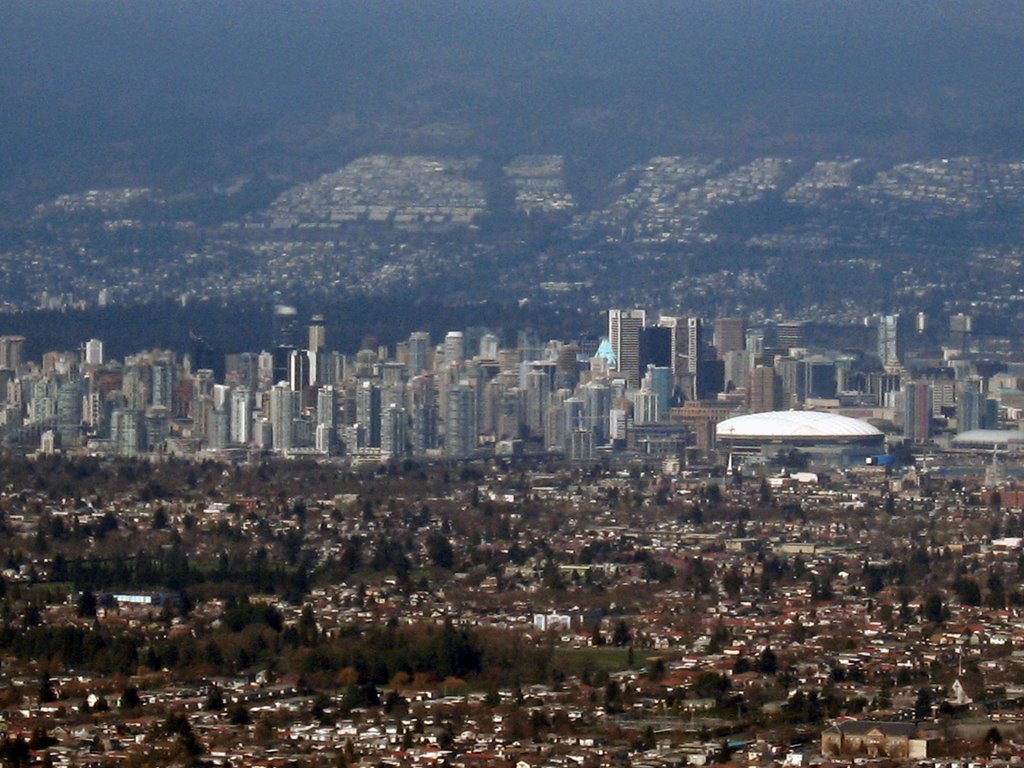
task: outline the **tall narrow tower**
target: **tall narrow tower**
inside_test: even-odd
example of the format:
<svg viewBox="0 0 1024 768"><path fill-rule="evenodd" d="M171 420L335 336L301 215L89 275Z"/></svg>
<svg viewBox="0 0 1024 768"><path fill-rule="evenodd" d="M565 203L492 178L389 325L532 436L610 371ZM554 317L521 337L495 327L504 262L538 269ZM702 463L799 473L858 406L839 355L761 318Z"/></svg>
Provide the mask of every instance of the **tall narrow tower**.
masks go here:
<svg viewBox="0 0 1024 768"><path fill-rule="evenodd" d="M640 309L626 310L610 309L608 337L615 357L615 366L614 371L622 376L631 388L639 388L641 376L640 364L641 350L641 333L646 324L646 312Z"/></svg>
<svg viewBox="0 0 1024 768"><path fill-rule="evenodd" d="M877 352L884 368L899 366L901 349L899 343L900 339L898 334L899 314L882 315L878 320L877 335Z"/></svg>
<svg viewBox="0 0 1024 768"><path fill-rule="evenodd" d="M326 346L326 333L324 316L317 314L312 316L308 330L308 350L313 353L318 353L323 351Z"/></svg>

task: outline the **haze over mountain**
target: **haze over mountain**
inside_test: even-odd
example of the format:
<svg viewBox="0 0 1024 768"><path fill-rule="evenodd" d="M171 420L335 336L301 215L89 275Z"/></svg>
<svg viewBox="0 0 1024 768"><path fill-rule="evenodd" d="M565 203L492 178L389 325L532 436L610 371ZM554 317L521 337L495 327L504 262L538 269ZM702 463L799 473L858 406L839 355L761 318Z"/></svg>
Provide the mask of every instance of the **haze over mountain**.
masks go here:
<svg viewBox="0 0 1024 768"><path fill-rule="evenodd" d="M776 152L859 153L895 157L1017 151L1024 136L1024 16L1013 2L862 3L726 2L453 3L259 2L13 2L5 3L0 33L0 183L12 201L91 187L136 183L172 187L260 172L307 179L372 151L471 153L502 159L526 152L563 152L576 178L600 180L655 154Z"/></svg>

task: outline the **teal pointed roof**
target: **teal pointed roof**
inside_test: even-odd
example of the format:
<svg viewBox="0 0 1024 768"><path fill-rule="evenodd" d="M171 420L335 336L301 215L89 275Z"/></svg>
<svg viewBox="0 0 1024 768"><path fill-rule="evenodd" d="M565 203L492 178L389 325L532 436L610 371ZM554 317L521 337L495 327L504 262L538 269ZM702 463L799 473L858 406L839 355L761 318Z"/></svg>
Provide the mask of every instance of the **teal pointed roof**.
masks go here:
<svg viewBox="0 0 1024 768"><path fill-rule="evenodd" d="M602 338L595 357L605 359L611 367L615 367L617 364L617 359L613 348L608 338Z"/></svg>

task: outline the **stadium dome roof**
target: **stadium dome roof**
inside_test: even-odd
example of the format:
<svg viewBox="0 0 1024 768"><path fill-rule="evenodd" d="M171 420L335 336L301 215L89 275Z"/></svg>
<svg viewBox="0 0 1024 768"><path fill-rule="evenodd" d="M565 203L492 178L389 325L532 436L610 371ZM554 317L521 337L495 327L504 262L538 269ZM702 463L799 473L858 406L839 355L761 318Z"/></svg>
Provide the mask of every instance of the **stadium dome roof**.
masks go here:
<svg viewBox="0 0 1024 768"><path fill-rule="evenodd" d="M721 438L808 439L824 439L861 438L881 436L881 432L867 422L833 413L797 410L759 413L739 416L722 421L717 425L716 434Z"/></svg>
<svg viewBox="0 0 1024 768"><path fill-rule="evenodd" d="M980 429L964 432L954 437L952 442L955 446L966 445L982 445L1005 446L1011 443L1024 442L1024 432L1013 430Z"/></svg>

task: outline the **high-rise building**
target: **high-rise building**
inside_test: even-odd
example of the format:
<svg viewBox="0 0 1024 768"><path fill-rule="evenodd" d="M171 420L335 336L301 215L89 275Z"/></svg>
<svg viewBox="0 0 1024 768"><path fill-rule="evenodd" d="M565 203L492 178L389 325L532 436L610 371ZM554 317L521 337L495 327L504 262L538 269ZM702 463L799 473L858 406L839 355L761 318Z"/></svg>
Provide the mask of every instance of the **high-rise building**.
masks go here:
<svg viewBox="0 0 1024 768"><path fill-rule="evenodd" d="M325 350L326 346L326 333L324 316L317 314L311 318L310 325L308 329L308 350L314 353L318 353Z"/></svg>
<svg viewBox="0 0 1024 768"><path fill-rule="evenodd" d="M584 400L578 397L569 397L564 400L562 404L562 408L564 416L564 426L562 431L567 441L573 433L587 428L586 422L585 405Z"/></svg>
<svg viewBox="0 0 1024 768"><path fill-rule="evenodd" d="M247 445L251 442L252 426L252 402L250 389L245 386L238 386L232 390L231 398L230 439L233 444Z"/></svg>
<svg viewBox="0 0 1024 768"><path fill-rule="evenodd" d="M723 369L724 383L726 391L731 391L735 389L747 389L749 385L749 376L752 364L752 353L744 350L726 352L722 357L723 361Z"/></svg>
<svg viewBox="0 0 1024 768"><path fill-rule="evenodd" d="M560 344L555 351L555 376L553 384L555 388L565 388L574 389L579 382L580 374L580 348L574 344Z"/></svg>
<svg viewBox="0 0 1024 768"><path fill-rule="evenodd" d="M745 350L746 334L746 323L743 317L722 317L716 319L714 323L714 336L713 343L719 358L723 359L727 353Z"/></svg>
<svg viewBox="0 0 1024 768"><path fill-rule="evenodd" d="M295 422L299 412L299 393L295 392L284 382L279 382L272 387L270 395L270 419L272 427L273 450L280 452L289 450L296 446L295 433Z"/></svg>
<svg viewBox="0 0 1024 768"><path fill-rule="evenodd" d="M479 346L479 358L486 360L496 360L498 355L499 343L498 335L490 333L486 333L481 336Z"/></svg>
<svg viewBox="0 0 1024 768"><path fill-rule="evenodd" d="M77 444L81 434L81 426L83 418L82 407L84 390L81 379L75 379L62 382L57 389L57 400L56 404L58 432L62 446L69 447Z"/></svg>
<svg viewBox="0 0 1024 768"><path fill-rule="evenodd" d="M892 368L900 365L901 350L899 344L900 339L898 331L900 314L890 314L880 316L877 326L877 354L884 368Z"/></svg>
<svg viewBox="0 0 1024 768"><path fill-rule="evenodd" d="M272 345L277 347L298 348L299 327L298 314L294 307L286 305L276 305L273 310Z"/></svg>
<svg viewBox="0 0 1024 768"><path fill-rule="evenodd" d="M807 382L806 363L804 359L789 357L778 358L776 369L781 379L782 389L782 404L785 409L794 409L800 407L806 398L807 393L806 386Z"/></svg>
<svg viewBox="0 0 1024 768"><path fill-rule="evenodd" d="M671 370L673 356L672 329L658 325L644 328L641 333L641 353L640 357L641 375L647 370L649 366L667 367Z"/></svg>
<svg viewBox="0 0 1024 768"><path fill-rule="evenodd" d="M594 453L594 435L590 430L582 429L576 429L568 437L568 458L572 461L588 461L593 459Z"/></svg>
<svg viewBox="0 0 1024 768"><path fill-rule="evenodd" d="M664 316L659 319L659 326L670 329L671 355L669 363L681 392L688 399L700 399L708 395L705 379L702 375L706 356L703 321L697 316L681 317L672 317Z"/></svg>
<svg viewBox="0 0 1024 768"><path fill-rule="evenodd" d="M867 375L866 382L866 388L868 393L875 396L879 405L893 408L895 397L901 389L903 384L901 373L896 371L891 372L872 372Z"/></svg>
<svg viewBox="0 0 1024 768"><path fill-rule="evenodd" d="M699 379L700 367L703 357L704 340L703 335L703 325L701 319L697 317L687 317L686 322L686 347L685 351L686 361L686 373Z"/></svg>
<svg viewBox="0 0 1024 768"><path fill-rule="evenodd" d="M51 455L56 453L59 443L59 439L56 433L52 430L45 430L40 437L40 444L39 453L43 455Z"/></svg>
<svg viewBox="0 0 1024 768"><path fill-rule="evenodd" d="M645 387L629 394L633 404L633 423L638 426L659 422L659 397L657 393Z"/></svg>
<svg viewBox="0 0 1024 768"><path fill-rule="evenodd" d="M667 421L673 400L674 379L671 368L664 366L648 366L643 386L657 395L657 406L656 421L661 422Z"/></svg>
<svg viewBox="0 0 1024 768"><path fill-rule="evenodd" d="M166 441L170 434L170 413L167 408L160 406L153 406L147 410L143 420L146 450L150 452L160 452L164 449Z"/></svg>
<svg viewBox="0 0 1024 768"><path fill-rule="evenodd" d="M250 352L236 353L226 355L226 383L248 387L251 390L255 390L259 381L259 354Z"/></svg>
<svg viewBox="0 0 1024 768"><path fill-rule="evenodd" d="M748 400L748 408L751 413L757 413L774 411L778 409L781 401L781 384L774 368L767 366L755 366L751 371L749 377Z"/></svg>
<svg viewBox="0 0 1024 768"><path fill-rule="evenodd" d="M450 366L462 363L465 359L465 343L464 334L459 331L451 331L446 334L443 345L443 356L445 365Z"/></svg>
<svg viewBox="0 0 1024 768"><path fill-rule="evenodd" d="M98 366L103 365L104 361L103 346L103 342L98 339L90 339L85 344L83 350L83 359L85 364L91 366Z"/></svg>
<svg viewBox="0 0 1024 768"><path fill-rule="evenodd" d="M209 369L202 369L195 372L193 378L193 389L191 406L192 430L194 436L204 439L210 433L210 419L212 418L214 377L213 371ZM128 403L132 402L131 396Z"/></svg>
<svg viewBox="0 0 1024 768"><path fill-rule="evenodd" d="M819 356L805 358L805 368L804 366L805 383L804 387L805 397L830 399L836 397L837 387L837 373L836 364L833 359Z"/></svg>
<svg viewBox="0 0 1024 768"><path fill-rule="evenodd" d="M6 336L0 336L0 369L16 370L22 362L25 337L14 335L8 335Z"/></svg>
<svg viewBox="0 0 1024 768"><path fill-rule="evenodd" d="M428 451L435 449L438 444L438 410L435 399L436 392L431 379L426 376L418 376L411 381L409 388L411 407L411 422L412 432L410 438L413 452L418 455L422 455Z"/></svg>
<svg viewBox="0 0 1024 768"><path fill-rule="evenodd" d="M930 385L932 393L932 412L933 418L939 418L949 414L955 412L957 403L957 386L954 380L940 376L929 376L926 380Z"/></svg>
<svg viewBox="0 0 1024 768"><path fill-rule="evenodd" d="M209 425L209 431L206 438L206 444L208 448L215 450L226 448L230 441L231 429L231 415L230 400L220 406L213 409Z"/></svg>
<svg viewBox="0 0 1024 768"><path fill-rule="evenodd" d="M763 354L766 344L766 330L762 327L748 329L745 335L745 347L752 355L759 355Z"/></svg>
<svg viewBox="0 0 1024 768"><path fill-rule="evenodd" d="M332 386L325 386L320 388L317 394L316 420L318 425L326 425L333 428L336 426L337 416L337 390Z"/></svg>
<svg viewBox="0 0 1024 768"><path fill-rule="evenodd" d="M410 374L416 376L428 369L429 362L429 355L431 343L429 332L419 331L411 333L408 340L408 366Z"/></svg>
<svg viewBox="0 0 1024 768"><path fill-rule="evenodd" d="M973 331L973 317L962 313L949 316L950 344L956 348L962 350L966 349L968 338ZM2 356L0 356L0 362L2 362Z"/></svg>
<svg viewBox="0 0 1024 768"><path fill-rule="evenodd" d="M665 328L669 330L670 352L669 366L673 369L673 375L680 375L685 367L686 349L686 318L667 316L659 316L658 327Z"/></svg>
<svg viewBox="0 0 1024 768"><path fill-rule="evenodd" d="M330 454L335 444L335 434L336 432L334 428L324 424L317 424L315 429L314 446L316 451L322 454Z"/></svg>
<svg viewBox="0 0 1024 768"><path fill-rule="evenodd" d="M903 413L903 431L905 439L914 442L925 442L931 437L932 407L932 393L930 385L923 381L905 382L901 394Z"/></svg>
<svg viewBox="0 0 1024 768"><path fill-rule="evenodd" d="M509 387L500 391L494 411L494 422L493 434L500 439L516 438L520 436L525 419L526 405L526 392L516 387Z"/></svg>
<svg viewBox="0 0 1024 768"><path fill-rule="evenodd" d="M981 391L980 382L975 379L959 382L956 386L956 404L957 432L962 433L983 428L984 403L984 397Z"/></svg>
<svg viewBox="0 0 1024 768"><path fill-rule="evenodd" d="M639 309L626 310L612 309L609 312L609 327L608 336L615 360L614 372L626 380L629 387L638 388L641 376L641 335L646 323L646 311Z"/></svg>
<svg viewBox="0 0 1024 768"><path fill-rule="evenodd" d="M298 348L298 314L296 308L286 305L276 305L273 310L272 345L273 369L273 379L275 383L289 380L289 358L292 351Z"/></svg>
<svg viewBox="0 0 1024 768"><path fill-rule="evenodd" d="M553 366L534 364L526 374L525 381L526 404L525 409L525 422L529 431L533 433L543 433L546 412L550 402L553 378ZM529 364L523 363L524 368Z"/></svg>
<svg viewBox="0 0 1024 768"><path fill-rule="evenodd" d="M476 389L464 382L448 387L444 445L446 457L455 458L467 458L474 454L477 442L477 412Z"/></svg>
<svg viewBox="0 0 1024 768"><path fill-rule="evenodd" d="M111 438L116 453L121 456L136 456L142 451L144 444L144 436L143 415L141 411L121 408L114 408L111 414Z"/></svg>
<svg viewBox="0 0 1024 768"><path fill-rule="evenodd" d="M391 402L381 413L381 453L390 458L403 458L408 455L407 426L407 414L405 409Z"/></svg>
<svg viewBox="0 0 1024 768"><path fill-rule="evenodd" d="M401 389L405 386L408 376L408 370L405 365L397 362L386 362L381 364L379 368L380 372L381 385L385 389Z"/></svg>
<svg viewBox="0 0 1024 768"><path fill-rule="evenodd" d="M521 363L523 359L521 349L499 349L497 360L500 371L504 373L509 373L518 372Z"/></svg>
<svg viewBox="0 0 1024 768"><path fill-rule="evenodd" d="M610 387L603 381L591 381L583 387L584 414L586 426L594 433L594 445L605 445L609 441L608 426L608 418L612 402Z"/></svg>
<svg viewBox="0 0 1024 768"><path fill-rule="evenodd" d="M805 323L802 321L779 322L775 327L775 336L776 346L784 350L788 350L796 348L803 348L805 344Z"/></svg>
<svg viewBox="0 0 1024 768"><path fill-rule="evenodd" d="M191 366L193 370L204 369L209 369L213 370L217 379L223 379L225 374L225 359L222 353L205 339L195 334L190 331L191 349Z"/></svg>
<svg viewBox="0 0 1024 768"><path fill-rule="evenodd" d="M342 353L335 351L321 352L318 356L318 384L338 386L347 378L348 360Z"/></svg>
<svg viewBox="0 0 1024 768"><path fill-rule="evenodd" d="M169 360L154 360L151 366L150 404L156 406L163 406L173 411L173 404L176 366Z"/></svg>
<svg viewBox="0 0 1024 768"><path fill-rule="evenodd" d="M365 440L364 445L370 447L381 447L381 419L382 403L381 388L376 382L369 380L360 380L356 390L356 421L365 431Z"/></svg>
<svg viewBox="0 0 1024 768"><path fill-rule="evenodd" d="M301 392L310 386L311 382L311 373L310 356L308 350L293 350L289 353L288 376L288 381L290 388L294 391Z"/></svg>
<svg viewBox="0 0 1024 768"><path fill-rule="evenodd" d="M213 404L215 409L230 409L231 393L231 387L223 384L214 384L212 394Z"/></svg>
<svg viewBox="0 0 1024 768"><path fill-rule="evenodd" d="M519 351L521 360L525 361L536 360L542 357L542 350L539 338L535 332L531 329L520 330L517 334L517 347Z"/></svg>
<svg viewBox="0 0 1024 768"><path fill-rule="evenodd" d="M566 444L564 402L568 397L568 393L564 391L558 391L554 396L545 414L544 425L544 447L550 451L564 451Z"/></svg>

